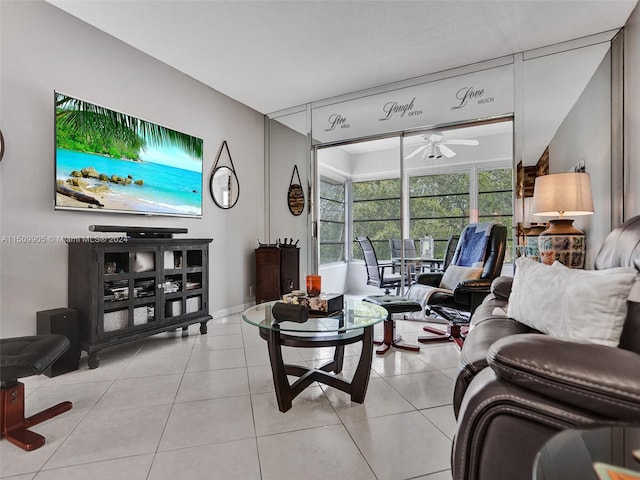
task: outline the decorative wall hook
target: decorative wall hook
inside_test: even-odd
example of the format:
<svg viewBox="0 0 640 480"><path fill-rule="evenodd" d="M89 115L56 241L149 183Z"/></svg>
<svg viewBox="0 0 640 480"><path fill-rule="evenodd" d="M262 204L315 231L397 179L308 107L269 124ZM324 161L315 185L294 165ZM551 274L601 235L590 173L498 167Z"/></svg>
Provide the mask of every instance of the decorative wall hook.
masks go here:
<svg viewBox="0 0 640 480"><path fill-rule="evenodd" d="M301 184L301 181L297 167L295 164L292 174L288 191L288 206L291 213L295 216L299 216L304 210L305 200L304 191ZM297 177L298 184L294 183L294 176L298 176Z"/></svg>

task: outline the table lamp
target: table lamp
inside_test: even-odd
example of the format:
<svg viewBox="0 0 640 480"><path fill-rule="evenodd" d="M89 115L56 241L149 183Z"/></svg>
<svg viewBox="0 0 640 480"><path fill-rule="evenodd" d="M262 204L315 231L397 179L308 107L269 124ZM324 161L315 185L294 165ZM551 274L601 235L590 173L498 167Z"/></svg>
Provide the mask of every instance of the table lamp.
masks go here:
<svg viewBox="0 0 640 480"><path fill-rule="evenodd" d="M532 214L538 216L558 216L549 220L550 227L542 232L539 237L539 250L542 263L551 264L556 260L571 268L584 268L586 248L585 237L583 232L573 227L573 219L565 216L587 215L594 213L589 174L572 172L538 176L535 181Z"/></svg>

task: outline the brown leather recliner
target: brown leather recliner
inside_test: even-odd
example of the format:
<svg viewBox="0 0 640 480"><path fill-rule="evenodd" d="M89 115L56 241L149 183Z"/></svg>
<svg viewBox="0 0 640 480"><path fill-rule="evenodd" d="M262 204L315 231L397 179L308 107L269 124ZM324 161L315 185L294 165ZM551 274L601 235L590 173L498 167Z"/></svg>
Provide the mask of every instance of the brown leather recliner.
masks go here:
<svg viewBox="0 0 640 480"><path fill-rule="evenodd" d="M569 428L582 428L604 424L640 423L640 303L628 302L628 311L619 348L564 341L542 334L506 316L506 312L511 283L511 278L500 277L492 284L492 292L478 308L472 319L473 328L466 338L461 354L461 368L455 384L454 409L458 423L452 454L452 471L454 480L531 480L535 456L544 443L558 431ZM640 215L627 221L611 232L602 245L595 263L596 270L631 265L640 271Z"/></svg>

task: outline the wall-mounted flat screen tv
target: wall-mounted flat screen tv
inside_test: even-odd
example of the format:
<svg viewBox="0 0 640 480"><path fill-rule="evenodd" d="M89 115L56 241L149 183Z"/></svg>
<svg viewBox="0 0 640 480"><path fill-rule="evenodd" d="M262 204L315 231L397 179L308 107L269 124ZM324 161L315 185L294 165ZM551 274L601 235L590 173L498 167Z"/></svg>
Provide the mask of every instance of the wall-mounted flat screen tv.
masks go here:
<svg viewBox="0 0 640 480"><path fill-rule="evenodd" d="M55 209L65 209L155 215L202 217L203 155L203 140L199 138L82 100L55 91Z"/></svg>

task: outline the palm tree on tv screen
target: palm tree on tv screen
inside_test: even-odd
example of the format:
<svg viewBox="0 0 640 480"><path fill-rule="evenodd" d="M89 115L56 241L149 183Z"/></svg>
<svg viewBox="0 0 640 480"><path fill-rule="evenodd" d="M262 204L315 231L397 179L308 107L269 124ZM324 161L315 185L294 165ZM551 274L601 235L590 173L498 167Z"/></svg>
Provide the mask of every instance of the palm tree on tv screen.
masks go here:
<svg viewBox="0 0 640 480"><path fill-rule="evenodd" d="M80 150L106 154L115 157L139 158L139 152L146 147L147 143L160 146L177 146L193 157L202 159L202 140L198 138L159 125L62 94L56 92L56 103L57 135L66 137L66 141L76 146Z"/></svg>

